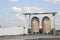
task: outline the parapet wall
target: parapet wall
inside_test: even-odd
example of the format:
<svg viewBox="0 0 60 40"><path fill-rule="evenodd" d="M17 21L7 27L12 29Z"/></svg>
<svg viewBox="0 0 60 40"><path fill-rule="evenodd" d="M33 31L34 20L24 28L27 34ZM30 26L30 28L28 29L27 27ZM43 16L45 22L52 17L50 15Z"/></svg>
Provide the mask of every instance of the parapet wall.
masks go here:
<svg viewBox="0 0 60 40"><path fill-rule="evenodd" d="M23 27L10 27L8 28L0 28L0 36L7 35L20 35L27 34L27 28L24 29Z"/></svg>

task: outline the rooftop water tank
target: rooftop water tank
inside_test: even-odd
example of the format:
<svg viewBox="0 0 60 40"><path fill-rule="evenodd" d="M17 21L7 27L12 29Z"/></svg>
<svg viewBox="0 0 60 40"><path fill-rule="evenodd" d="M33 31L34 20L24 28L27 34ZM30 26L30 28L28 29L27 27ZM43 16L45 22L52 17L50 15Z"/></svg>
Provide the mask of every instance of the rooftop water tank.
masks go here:
<svg viewBox="0 0 60 40"><path fill-rule="evenodd" d="M37 33L35 32L39 32L39 19L37 17L33 17L31 21L31 31Z"/></svg>
<svg viewBox="0 0 60 40"><path fill-rule="evenodd" d="M49 17L47 17L47 16L43 18L42 21L42 32L48 32L46 33L50 32L51 28L51 25Z"/></svg>

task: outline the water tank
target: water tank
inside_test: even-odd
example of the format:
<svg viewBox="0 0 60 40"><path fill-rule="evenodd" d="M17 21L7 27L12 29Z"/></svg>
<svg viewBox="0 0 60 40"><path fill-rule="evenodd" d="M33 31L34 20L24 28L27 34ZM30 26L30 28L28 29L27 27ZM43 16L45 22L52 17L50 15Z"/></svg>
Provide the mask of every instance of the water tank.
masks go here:
<svg viewBox="0 0 60 40"><path fill-rule="evenodd" d="M46 33L50 32L51 28L51 25L49 17L44 17L42 20L42 32L48 32Z"/></svg>
<svg viewBox="0 0 60 40"><path fill-rule="evenodd" d="M31 31L34 32L39 32L39 19L37 17L33 17L31 21Z"/></svg>

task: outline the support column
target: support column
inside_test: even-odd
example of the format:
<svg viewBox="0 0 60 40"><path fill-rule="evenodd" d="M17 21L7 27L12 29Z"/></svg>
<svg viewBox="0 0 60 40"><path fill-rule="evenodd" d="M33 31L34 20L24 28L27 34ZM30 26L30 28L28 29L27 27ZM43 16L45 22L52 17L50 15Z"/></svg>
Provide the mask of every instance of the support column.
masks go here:
<svg viewBox="0 0 60 40"><path fill-rule="evenodd" d="M28 25L30 28L30 14L29 17L29 21L28 19L29 23Z"/></svg>
<svg viewBox="0 0 60 40"><path fill-rule="evenodd" d="M25 16L25 28L26 26L26 14Z"/></svg>
<svg viewBox="0 0 60 40"><path fill-rule="evenodd" d="M29 16L29 28L30 26L30 14Z"/></svg>
<svg viewBox="0 0 60 40"><path fill-rule="evenodd" d="M53 20L54 25L53 34L56 35L55 23L55 15L57 14L53 14L53 16L54 22Z"/></svg>
<svg viewBox="0 0 60 40"><path fill-rule="evenodd" d="M25 22L24 33L25 36L26 32L25 34L26 25L26 14L25 16Z"/></svg>

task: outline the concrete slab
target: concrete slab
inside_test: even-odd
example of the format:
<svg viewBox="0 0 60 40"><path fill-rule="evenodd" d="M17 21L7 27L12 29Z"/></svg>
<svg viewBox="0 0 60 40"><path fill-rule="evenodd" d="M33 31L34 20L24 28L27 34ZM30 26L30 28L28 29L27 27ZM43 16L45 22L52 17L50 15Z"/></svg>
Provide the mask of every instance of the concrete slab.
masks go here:
<svg viewBox="0 0 60 40"><path fill-rule="evenodd" d="M59 39L60 40L60 36L31 36L33 35L25 36L13 35L15 36L10 35L12 36L0 36L0 40L36 40L43 39L41 40L46 39L52 39L50 40L55 39Z"/></svg>

